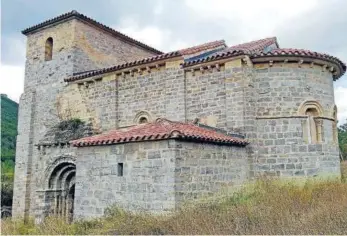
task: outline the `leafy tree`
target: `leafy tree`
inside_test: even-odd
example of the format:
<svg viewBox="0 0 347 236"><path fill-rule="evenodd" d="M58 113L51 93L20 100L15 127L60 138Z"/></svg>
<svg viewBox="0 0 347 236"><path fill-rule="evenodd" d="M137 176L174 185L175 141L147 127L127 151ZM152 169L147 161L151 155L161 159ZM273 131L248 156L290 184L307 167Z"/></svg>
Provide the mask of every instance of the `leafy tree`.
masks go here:
<svg viewBox="0 0 347 236"><path fill-rule="evenodd" d="M338 137L339 145L341 153L342 158L343 160L347 160L347 121L345 124L341 125L338 129Z"/></svg>

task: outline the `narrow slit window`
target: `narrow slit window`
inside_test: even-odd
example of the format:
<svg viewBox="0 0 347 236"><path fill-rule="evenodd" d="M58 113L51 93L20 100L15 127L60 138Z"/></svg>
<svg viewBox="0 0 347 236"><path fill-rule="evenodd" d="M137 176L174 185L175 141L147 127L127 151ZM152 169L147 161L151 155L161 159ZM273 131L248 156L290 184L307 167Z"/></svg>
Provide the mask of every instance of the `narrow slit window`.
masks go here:
<svg viewBox="0 0 347 236"><path fill-rule="evenodd" d="M118 176L123 176L123 163L118 163Z"/></svg>

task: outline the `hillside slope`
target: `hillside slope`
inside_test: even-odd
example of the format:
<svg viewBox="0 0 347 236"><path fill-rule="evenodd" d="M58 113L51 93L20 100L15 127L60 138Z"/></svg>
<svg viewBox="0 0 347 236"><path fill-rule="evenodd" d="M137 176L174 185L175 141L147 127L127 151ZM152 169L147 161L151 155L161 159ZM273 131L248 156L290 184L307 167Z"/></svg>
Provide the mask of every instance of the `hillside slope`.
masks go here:
<svg viewBox="0 0 347 236"><path fill-rule="evenodd" d="M10 99L5 95L1 94L1 205L12 206L12 191L15 157L16 137L17 133L18 113L18 103Z"/></svg>
<svg viewBox="0 0 347 236"><path fill-rule="evenodd" d="M1 94L1 162L14 162L15 154L16 137L17 133L18 113L18 103L10 99L5 95Z"/></svg>

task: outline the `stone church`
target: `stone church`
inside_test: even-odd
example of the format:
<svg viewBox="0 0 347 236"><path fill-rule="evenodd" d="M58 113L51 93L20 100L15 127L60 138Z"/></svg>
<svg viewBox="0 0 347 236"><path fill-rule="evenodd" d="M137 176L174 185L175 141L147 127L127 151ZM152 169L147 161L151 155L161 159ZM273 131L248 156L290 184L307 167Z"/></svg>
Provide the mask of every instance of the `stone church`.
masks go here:
<svg viewBox="0 0 347 236"><path fill-rule="evenodd" d="M229 47L223 39L171 52L165 53L138 41L75 11L71 11L21 31L27 38L25 81L24 92L20 99L13 205L13 217L34 217L38 222L50 214L65 216L68 220L103 216L107 207L114 205L131 210L144 210L157 213L173 210L183 202L215 193L261 176L298 177L318 176L340 176L340 166L337 139L337 122L333 83L345 73L346 65L336 57L308 50L281 48L276 38L266 38Z"/></svg>

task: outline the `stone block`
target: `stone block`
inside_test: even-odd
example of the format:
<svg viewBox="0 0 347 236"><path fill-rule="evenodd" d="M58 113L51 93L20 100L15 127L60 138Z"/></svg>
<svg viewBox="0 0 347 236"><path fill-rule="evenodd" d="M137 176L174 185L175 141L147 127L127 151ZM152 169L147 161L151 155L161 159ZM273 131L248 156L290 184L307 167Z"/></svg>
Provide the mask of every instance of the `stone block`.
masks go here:
<svg viewBox="0 0 347 236"><path fill-rule="evenodd" d="M161 158L161 156L160 151L148 151L148 154L147 155L148 159L157 159Z"/></svg>

